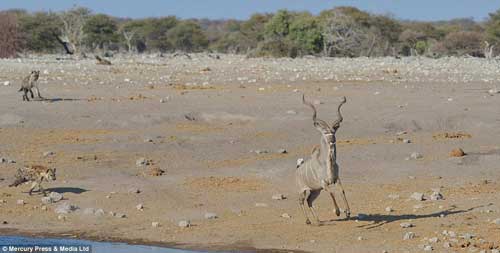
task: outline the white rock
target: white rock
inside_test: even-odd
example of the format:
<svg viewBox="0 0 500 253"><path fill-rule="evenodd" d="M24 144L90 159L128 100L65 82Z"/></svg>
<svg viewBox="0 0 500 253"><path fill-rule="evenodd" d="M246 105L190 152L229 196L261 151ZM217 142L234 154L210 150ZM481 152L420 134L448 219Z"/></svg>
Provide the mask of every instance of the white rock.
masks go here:
<svg viewBox="0 0 500 253"><path fill-rule="evenodd" d="M404 240L409 240L415 238L415 233L413 232L408 232L404 234L403 239Z"/></svg>
<svg viewBox="0 0 500 253"><path fill-rule="evenodd" d="M444 248L451 248L451 243L447 242L444 242L443 245Z"/></svg>
<svg viewBox="0 0 500 253"><path fill-rule="evenodd" d="M158 222L152 222L152 227L153 227L155 228L160 227L160 223Z"/></svg>
<svg viewBox="0 0 500 253"><path fill-rule="evenodd" d="M403 139L403 143L409 144L410 142L411 144L411 140L407 139Z"/></svg>
<svg viewBox="0 0 500 253"><path fill-rule="evenodd" d="M386 207L385 209L386 213L387 211L388 213L393 211L392 207Z"/></svg>
<svg viewBox="0 0 500 253"><path fill-rule="evenodd" d="M178 226L181 227L186 228L191 226L191 224L189 220L181 220L180 222L179 220Z"/></svg>
<svg viewBox="0 0 500 253"><path fill-rule="evenodd" d="M500 93L500 90L496 88L492 88L494 89L491 89L487 92L492 95Z"/></svg>
<svg viewBox="0 0 500 253"><path fill-rule="evenodd" d="M62 214L61 214L59 215L58 216L58 220L65 221L66 220L66 216Z"/></svg>
<svg viewBox="0 0 500 253"><path fill-rule="evenodd" d="M292 217L287 213L284 213L280 215L282 216L280 217L284 218L288 218L288 219Z"/></svg>
<svg viewBox="0 0 500 253"><path fill-rule="evenodd" d="M137 206L136 204L136 209L142 211L143 211L144 207L143 204L138 204Z"/></svg>
<svg viewBox="0 0 500 253"><path fill-rule="evenodd" d="M423 249L425 251L433 251L433 247L430 245L425 245Z"/></svg>
<svg viewBox="0 0 500 253"><path fill-rule="evenodd" d="M283 200L287 198L282 194L276 194L272 196L272 199L275 200Z"/></svg>
<svg viewBox="0 0 500 253"><path fill-rule="evenodd" d="M26 204L24 200L20 199L19 200L18 199L16 203L19 205L23 205Z"/></svg>
<svg viewBox="0 0 500 253"><path fill-rule="evenodd" d="M48 197L43 197L41 198L41 202L44 204L49 204L53 203L52 199L51 198L47 196Z"/></svg>
<svg viewBox="0 0 500 253"><path fill-rule="evenodd" d="M432 237L434 238L430 238L429 241L431 243L435 243L439 242L439 239L436 237Z"/></svg>
<svg viewBox="0 0 500 253"><path fill-rule="evenodd" d="M63 195L60 193L55 192L51 192L48 197L53 201L51 202L55 202L54 203L59 201L63 199Z"/></svg>
<svg viewBox="0 0 500 253"><path fill-rule="evenodd" d="M207 212L207 214L206 212L204 216L205 218L206 219L217 219L218 217L216 213Z"/></svg>
<svg viewBox="0 0 500 253"><path fill-rule="evenodd" d="M4 82L3 83L4 86L9 86L10 84L10 82L8 81L6 81Z"/></svg>
<svg viewBox="0 0 500 253"><path fill-rule="evenodd" d="M423 155L417 152L413 152L410 156L410 159L416 160L424 158L423 157Z"/></svg>
<svg viewBox="0 0 500 253"><path fill-rule="evenodd" d="M43 153L43 157L53 156L55 153L52 151L47 151Z"/></svg>
<svg viewBox="0 0 500 253"><path fill-rule="evenodd" d="M441 200L443 199L443 195L439 192L435 191L431 194L430 199L434 201Z"/></svg>
<svg viewBox="0 0 500 253"><path fill-rule="evenodd" d="M423 201L424 199L424 195L423 193L415 192L409 197L412 199L414 199L418 201Z"/></svg>
<svg viewBox="0 0 500 253"><path fill-rule="evenodd" d="M403 228L407 228L414 227L414 225L410 223L406 222L402 223L400 223L400 226Z"/></svg>
<svg viewBox="0 0 500 253"><path fill-rule="evenodd" d="M57 206L54 211L59 214L67 214L78 209L78 207L73 205L68 202L64 202Z"/></svg>

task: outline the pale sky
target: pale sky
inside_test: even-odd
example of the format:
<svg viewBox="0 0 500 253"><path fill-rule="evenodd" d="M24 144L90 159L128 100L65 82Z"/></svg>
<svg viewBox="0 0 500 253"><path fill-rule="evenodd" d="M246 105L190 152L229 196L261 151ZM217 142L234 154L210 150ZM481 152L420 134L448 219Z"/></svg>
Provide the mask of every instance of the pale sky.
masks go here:
<svg viewBox="0 0 500 253"><path fill-rule="evenodd" d="M143 0L139 1L135 0L0 0L0 9L22 8L30 11L45 10L57 11L67 9L75 5L88 7L97 13L103 13L115 16L136 18L145 17L155 17L173 15L183 18L200 18L223 19L233 18L238 19L246 19L252 14L258 12L274 12L279 9L300 10L307 10L315 14L322 10L344 5L355 6L363 10L379 14L391 14L400 19L404 19L433 21L464 17L472 17L477 21L483 21L490 13L500 9L500 0Z"/></svg>

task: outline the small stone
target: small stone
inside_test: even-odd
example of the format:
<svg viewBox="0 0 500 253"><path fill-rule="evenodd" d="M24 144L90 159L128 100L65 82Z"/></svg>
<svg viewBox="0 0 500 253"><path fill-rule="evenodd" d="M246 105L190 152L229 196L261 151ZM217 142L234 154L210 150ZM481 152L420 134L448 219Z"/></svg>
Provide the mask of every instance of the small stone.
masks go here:
<svg viewBox="0 0 500 253"><path fill-rule="evenodd" d="M451 248L451 243L447 242L444 242L443 245L444 248Z"/></svg>
<svg viewBox="0 0 500 253"><path fill-rule="evenodd" d="M287 150L285 149L280 149L276 151L281 154L286 154L287 152Z"/></svg>
<svg viewBox="0 0 500 253"><path fill-rule="evenodd" d="M288 213L284 213L280 215L282 216L280 217L290 219L291 217Z"/></svg>
<svg viewBox="0 0 500 253"><path fill-rule="evenodd" d="M8 81L4 81L3 84L5 86L9 86L10 84L10 82Z"/></svg>
<svg viewBox="0 0 500 253"><path fill-rule="evenodd" d="M7 225L8 223L8 222L4 220L5 221L2 221L3 226L4 225Z"/></svg>
<svg viewBox="0 0 500 253"><path fill-rule="evenodd" d="M26 204L24 200L20 199L19 201L18 199L16 203L19 205L25 205Z"/></svg>
<svg viewBox="0 0 500 253"><path fill-rule="evenodd" d="M127 216L125 214L121 213L117 213L116 212L115 217L120 218L126 218Z"/></svg>
<svg viewBox="0 0 500 253"><path fill-rule="evenodd" d="M422 159L423 157L423 155L417 152L413 152L410 156L410 159L417 160Z"/></svg>
<svg viewBox="0 0 500 253"><path fill-rule="evenodd" d="M453 231L448 231L448 236L451 238L455 238L456 237L456 233Z"/></svg>
<svg viewBox="0 0 500 253"><path fill-rule="evenodd" d="M424 199L424 195L423 193L415 192L409 197L412 199L419 201L423 201Z"/></svg>
<svg viewBox="0 0 500 253"><path fill-rule="evenodd" d="M148 161L144 158L140 158L136 160L136 165L139 166L147 165Z"/></svg>
<svg viewBox="0 0 500 253"><path fill-rule="evenodd" d="M52 156L55 154L53 151L47 151L43 153L43 157L47 157Z"/></svg>
<svg viewBox="0 0 500 253"><path fill-rule="evenodd" d="M130 193L138 194L141 193L141 190L137 188L131 188L127 191Z"/></svg>
<svg viewBox="0 0 500 253"><path fill-rule="evenodd" d="M396 194L392 194L388 195L388 199L389 198L394 200L399 199L400 196Z"/></svg>
<svg viewBox="0 0 500 253"><path fill-rule="evenodd" d="M140 211L143 211L144 207L143 204L138 204L137 206L136 204L136 209Z"/></svg>
<svg viewBox="0 0 500 253"><path fill-rule="evenodd" d="M272 196L272 199L275 200L283 200L287 198L282 194L276 194Z"/></svg>
<svg viewBox="0 0 500 253"><path fill-rule="evenodd" d="M61 193L55 192L51 192L48 197L52 200L53 203L55 203L63 199L63 195Z"/></svg>
<svg viewBox="0 0 500 253"><path fill-rule="evenodd" d="M181 220L180 222L179 220L178 226L181 227L186 228L191 226L191 224L189 220Z"/></svg>
<svg viewBox="0 0 500 253"><path fill-rule="evenodd" d="M404 240L410 240L414 238L415 238L415 233L413 232L408 232L404 234L403 239Z"/></svg>
<svg viewBox="0 0 500 253"><path fill-rule="evenodd" d="M47 206L43 205L41 208L41 210L46 211L47 210Z"/></svg>
<svg viewBox="0 0 500 253"><path fill-rule="evenodd" d="M212 213L208 212L207 213L206 212L204 216L205 218L206 219L217 219L218 217L216 213Z"/></svg>
<svg viewBox="0 0 500 253"><path fill-rule="evenodd" d="M409 228L414 227L414 225L410 223L406 222L402 223L400 223L400 226L403 228Z"/></svg>
<svg viewBox="0 0 500 253"><path fill-rule="evenodd" d="M500 93L500 90L496 88L492 88L494 89L491 89L487 92L491 95L492 95Z"/></svg>
<svg viewBox="0 0 500 253"><path fill-rule="evenodd" d="M443 199L443 195L439 192L435 191L430 195L430 199L434 201L441 200Z"/></svg>
<svg viewBox="0 0 500 253"><path fill-rule="evenodd" d="M407 134L407 131L399 131L401 132L397 132L396 135L398 136L402 135Z"/></svg>
<svg viewBox="0 0 500 253"><path fill-rule="evenodd" d="M78 207L73 205L68 202L64 202L55 208L55 213L62 214L67 214L78 209Z"/></svg>
<svg viewBox="0 0 500 253"><path fill-rule="evenodd" d="M436 237L432 237L434 238L430 238L429 241L431 243L435 243L439 242L439 239Z"/></svg>
<svg viewBox="0 0 500 253"><path fill-rule="evenodd" d="M389 213L393 211L392 207L387 207L386 206L385 211Z"/></svg>
<svg viewBox="0 0 500 253"><path fill-rule="evenodd" d="M362 236L358 236L357 240L360 241L362 241L364 238Z"/></svg>
<svg viewBox="0 0 500 253"><path fill-rule="evenodd" d="M498 218L494 220L493 219L492 223L498 225L500 225L500 218Z"/></svg>
<svg viewBox="0 0 500 253"><path fill-rule="evenodd" d="M475 237L474 235L469 233L466 233L461 236L460 237L464 239L469 240L473 238L474 237Z"/></svg>
<svg viewBox="0 0 500 253"><path fill-rule="evenodd" d="M66 216L61 214L59 215L58 216L58 220L65 221L66 220Z"/></svg>
<svg viewBox="0 0 500 253"><path fill-rule="evenodd" d="M153 139L147 138L143 140L145 141L143 142L149 143L153 143Z"/></svg>
<svg viewBox="0 0 500 253"><path fill-rule="evenodd" d="M466 155L464 151L460 148L455 148L457 149L453 149L449 154L450 157L462 157Z"/></svg>
<svg viewBox="0 0 500 253"><path fill-rule="evenodd" d="M269 152L266 150L255 150L255 153L258 154L265 154Z"/></svg>
<svg viewBox="0 0 500 253"><path fill-rule="evenodd" d="M53 201L50 197L46 196L48 197L42 197L41 200L42 203L48 205L46 204L50 204L54 202Z"/></svg>
<svg viewBox="0 0 500 253"><path fill-rule="evenodd" d="M423 249L425 251L433 251L433 247L430 245L425 245Z"/></svg>
<svg viewBox="0 0 500 253"><path fill-rule="evenodd" d="M152 227L156 228L160 227L160 223L158 222L152 222L151 226L152 224Z"/></svg>
<svg viewBox="0 0 500 253"><path fill-rule="evenodd" d="M409 144L410 142L411 144L411 140L407 139L403 139L403 143Z"/></svg>

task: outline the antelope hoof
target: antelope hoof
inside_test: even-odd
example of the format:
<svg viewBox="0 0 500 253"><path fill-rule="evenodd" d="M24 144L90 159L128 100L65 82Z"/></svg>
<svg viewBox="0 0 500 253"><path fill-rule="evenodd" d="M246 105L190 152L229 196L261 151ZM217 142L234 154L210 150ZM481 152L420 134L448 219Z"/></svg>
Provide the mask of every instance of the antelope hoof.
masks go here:
<svg viewBox="0 0 500 253"><path fill-rule="evenodd" d="M346 210L345 213L347 218L350 218L351 212L350 214L350 210Z"/></svg>
<svg viewBox="0 0 500 253"><path fill-rule="evenodd" d="M340 216L340 210L339 209L335 209L334 211L336 215L336 216Z"/></svg>
<svg viewBox="0 0 500 253"><path fill-rule="evenodd" d="M311 225L311 221L308 219L307 218L305 223L308 225Z"/></svg>

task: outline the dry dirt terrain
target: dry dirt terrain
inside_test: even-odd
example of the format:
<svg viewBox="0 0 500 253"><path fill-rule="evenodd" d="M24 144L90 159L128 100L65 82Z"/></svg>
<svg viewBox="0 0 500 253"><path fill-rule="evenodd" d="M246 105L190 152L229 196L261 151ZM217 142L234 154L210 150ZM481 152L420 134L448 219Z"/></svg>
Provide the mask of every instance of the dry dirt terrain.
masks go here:
<svg viewBox="0 0 500 253"><path fill-rule="evenodd" d="M1 190L0 229L2 234L50 235L171 245L183 248L224 250L255 249L283 252L421 252L432 249L436 252L493 252L500 244L500 96L494 88L500 85L500 64L495 60L464 58L427 59L423 58L337 59L247 59L239 56L221 55L219 59L201 54L192 57L152 56L111 58L112 66L96 65L94 60L57 60L57 55L0 61L0 157L5 158L0 165ZM335 109L342 95L349 101L343 106L344 120L337 134L339 172L353 213L350 218L335 216L330 198L324 192L315 203L322 226L306 226L299 206L294 174L297 158L307 158L313 146L319 144L320 135L312 125L311 110L300 102L302 93L317 104L320 119L330 122L335 119ZM65 199L57 203L42 204L42 194L27 195L29 185L7 188L17 168L31 164L38 164L57 168L57 180L43 185L51 191L62 193ZM23 102L19 88L21 79L34 69L41 70L40 89L45 101ZM79 208L67 214L56 214L56 208L66 202ZM467 155L461 157L450 157L450 151L461 147ZM181 220L190 220L192 226L185 228L177 226ZM410 198L415 192L423 193L425 201ZM431 200L432 192L440 192L444 199ZM205 219L205 213L217 213L218 219ZM285 200L272 200L274 194L284 194ZM344 208L339 192L335 187L338 203ZM91 208L104 210L104 214L93 214ZM147 164L136 164L145 158Z"/></svg>

